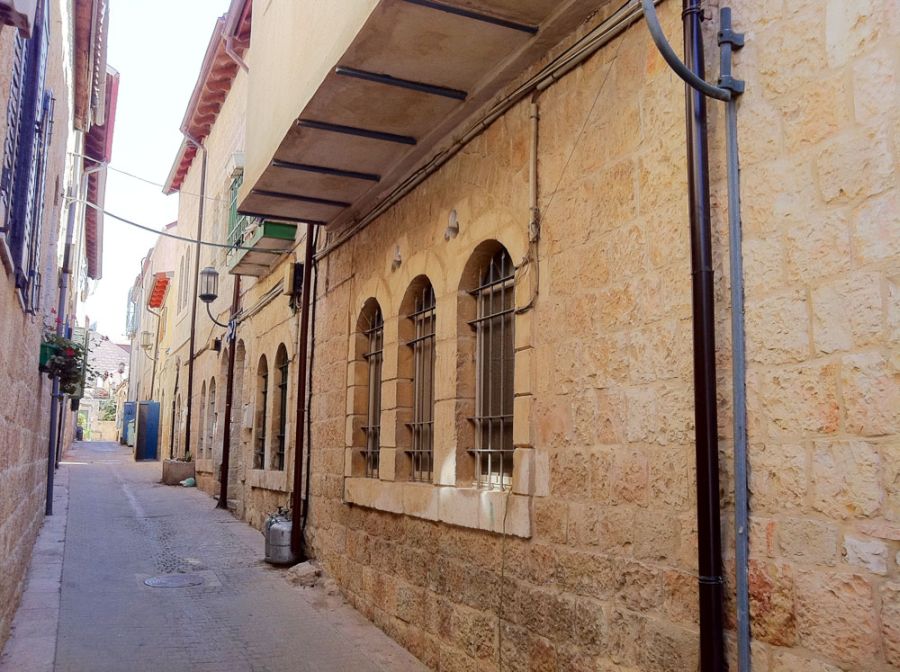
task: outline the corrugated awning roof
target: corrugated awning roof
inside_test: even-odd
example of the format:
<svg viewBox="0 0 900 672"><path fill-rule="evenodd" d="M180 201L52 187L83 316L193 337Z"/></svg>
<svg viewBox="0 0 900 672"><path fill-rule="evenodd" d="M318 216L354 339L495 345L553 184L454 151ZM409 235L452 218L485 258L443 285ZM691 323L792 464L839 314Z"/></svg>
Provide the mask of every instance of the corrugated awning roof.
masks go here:
<svg viewBox="0 0 900 672"><path fill-rule="evenodd" d="M594 11L609 4L600 0L383 0L374 8L356 37L325 78L284 137L266 169L252 184L246 180L240 194L240 211L250 215L339 226L357 219L423 164L467 122L484 110L495 96L569 34Z"/></svg>
<svg viewBox="0 0 900 672"><path fill-rule="evenodd" d="M172 273L161 272L154 275L147 304L148 308L158 309L162 307L172 278Z"/></svg>

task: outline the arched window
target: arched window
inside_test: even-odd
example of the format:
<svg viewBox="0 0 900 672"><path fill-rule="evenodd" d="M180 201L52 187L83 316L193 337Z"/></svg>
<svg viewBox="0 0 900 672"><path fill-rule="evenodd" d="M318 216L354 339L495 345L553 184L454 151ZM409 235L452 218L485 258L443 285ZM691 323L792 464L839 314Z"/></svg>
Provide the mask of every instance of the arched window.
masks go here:
<svg viewBox="0 0 900 672"><path fill-rule="evenodd" d="M363 424L362 429L364 440L361 448L364 476L372 478L379 478L381 395L381 376L383 357L383 314L376 299L370 299L366 302L357 324L357 359L365 362L365 376L363 382L365 387L361 391L365 396L360 408L354 408L355 414L363 416Z"/></svg>
<svg viewBox="0 0 900 672"><path fill-rule="evenodd" d="M275 430L275 451L273 452L271 468L275 470L283 470L285 466L285 460L287 441L286 431L287 421L288 380L289 360L284 345L280 345L277 351L274 365L277 372L277 396L273 411L273 426Z"/></svg>
<svg viewBox="0 0 900 672"><path fill-rule="evenodd" d="M216 388L216 382L214 377L209 382L208 395L207 428L206 451L209 458L213 457L214 448L217 428Z"/></svg>
<svg viewBox="0 0 900 672"><path fill-rule="evenodd" d="M412 406L409 410L409 433L406 451L409 456L408 466L410 480L431 482L433 470L433 442L435 342L435 324L436 318L434 289L427 277L421 276L413 281L401 306L402 319L400 325L401 346L409 349L411 357L400 357L400 376L410 382Z"/></svg>
<svg viewBox="0 0 900 672"><path fill-rule="evenodd" d="M201 389L198 418L197 423L199 430L196 434L198 438L197 451L197 457L202 460L205 455L206 430L207 431L205 419L207 410L206 397L206 381L203 381Z"/></svg>
<svg viewBox="0 0 900 672"><path fill-rule="evenodd" d="M256 420L254 442L254 469L265 469L266 426L267 422L268 388L269 381L267 361L264 355L260 357L257 374Z"/></svg>
<svg viewBox="0 0 900 672"><path fill-rule="evenodd" d="M481 267L478 286L471 292L476 302L476 317L471 323L476 335L475 352L475 477L478 487L503 489L511 486L513 463L513 445L512 428L514 391L513 387L514 357L514 283L515 269L509 254L501 245Z"/></svg>

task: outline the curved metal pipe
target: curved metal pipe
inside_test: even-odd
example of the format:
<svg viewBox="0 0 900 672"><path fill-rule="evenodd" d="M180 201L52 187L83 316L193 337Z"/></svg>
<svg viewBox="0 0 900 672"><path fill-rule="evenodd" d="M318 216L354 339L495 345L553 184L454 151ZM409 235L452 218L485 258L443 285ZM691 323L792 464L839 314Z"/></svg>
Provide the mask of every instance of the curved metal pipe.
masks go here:
<svg viewBox="0 0 900 672"><path fill-rule="evenodd" d="M644 13L651 36L660 53L675 73L689 85L707 96L724 101L731 100L733 94L730 90L718 87L707 82L696 74L682 62L670 45L659 22L653 0L641 0Z"/></svg>

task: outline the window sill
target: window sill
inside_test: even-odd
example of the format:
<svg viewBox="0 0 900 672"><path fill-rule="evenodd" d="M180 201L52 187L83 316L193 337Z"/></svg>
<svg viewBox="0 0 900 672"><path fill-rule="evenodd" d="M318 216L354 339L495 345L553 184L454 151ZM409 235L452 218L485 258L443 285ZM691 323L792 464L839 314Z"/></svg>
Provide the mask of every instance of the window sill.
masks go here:
<svg viewBox="0 0 900 672"><path fill-rule="evenodd" d="M256 469L252 469L249 474L246 482L250 487L282 492L286 492L290 491L287 471L279 471Z"/></svg>
<svg viewBox="0 0 900 672"><path fill-rule="evenodd" d="M410 482L383 481L377 479L349 477L344 479L344 502L383 511L411 516L458 526L527 538L531 537L532 506L530 496L505 492Z"/></svg>

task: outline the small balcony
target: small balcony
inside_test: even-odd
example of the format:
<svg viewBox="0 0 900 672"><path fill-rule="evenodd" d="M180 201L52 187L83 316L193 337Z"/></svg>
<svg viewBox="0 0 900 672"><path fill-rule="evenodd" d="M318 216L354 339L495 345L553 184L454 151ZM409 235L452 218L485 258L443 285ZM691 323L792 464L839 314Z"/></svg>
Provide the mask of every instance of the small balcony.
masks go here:
<svg viewBox="0 0 900 672"><path fill-rule="evenodd" d="M227 262L228 272L234 275L245 275L260 277L267 275L284 255L292 249L296 236L297 224L278 222L246 216L237 216L228 235L228 243L233 247L227 251Z"/></svg>

